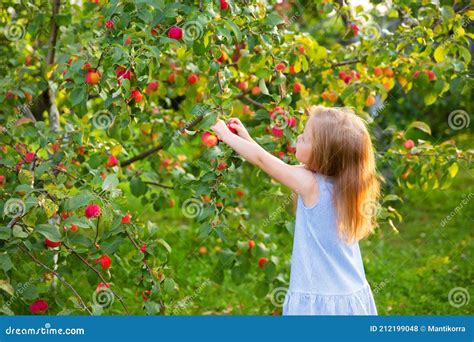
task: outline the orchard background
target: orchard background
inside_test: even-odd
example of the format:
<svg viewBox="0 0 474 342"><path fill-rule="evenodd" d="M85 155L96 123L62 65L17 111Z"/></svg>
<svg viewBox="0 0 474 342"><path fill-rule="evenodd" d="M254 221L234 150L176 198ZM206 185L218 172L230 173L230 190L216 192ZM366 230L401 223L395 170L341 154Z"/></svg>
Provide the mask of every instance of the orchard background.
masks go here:
<svg viewBox="0 0 474 342"><path fill-rule="evenodd" d="M376 150L383 195L380 203L366 203L367 215L377 214L380 224L375 234L361 243L367 277L372 287L380 314L473 314L471 295L474 283L473 252L472 111L472 20L474 12L468 1L377 1L217 0L184 1L152 0L40 1L2 1L0 104L0 311L4 314L268 314L279 314L288 283L294 223L293 201L296 197L218 142L208 127L218 118L240 117L258 143L287 162L295 164L294 141L307 119L303 109L309 105L350 106L368 121Z"/></svg>

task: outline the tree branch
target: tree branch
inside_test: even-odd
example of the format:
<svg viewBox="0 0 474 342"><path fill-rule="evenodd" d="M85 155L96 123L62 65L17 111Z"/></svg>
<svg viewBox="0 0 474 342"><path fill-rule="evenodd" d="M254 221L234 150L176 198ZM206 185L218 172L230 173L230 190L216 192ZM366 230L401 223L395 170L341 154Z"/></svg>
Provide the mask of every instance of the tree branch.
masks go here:
<svg viewBox="0 0 474 342"><path fill-rule="evenodd" d="M58 26L56 22L56 17L59 12L60 0L54 0L53 4L51 20L51 28L49 42L48 52L47 56L46 61L47 66L54 64L56 46L58 31ZM59 120L59 112L56 103L56 92L52 84L48 81L49 112L49 117L50 129L56 134L59 130L60 125Z"/></svg>
<svg viewBox="0 0 474 342"><path fill-rule="evenodd" d="M355 64L361 61L358 59L352 59L354 60L350 60L339 62L338 62L331 64L331 67L336 67L348 65L353 64Z"/></svg>
<svg viewBox="0 0 474 342"><path fill-rule="evenodd" d="M174 189L174 187L173 186L169 186L154 182L148 181L143 182L150 185L152 185L168 189Z"/></svg>
<svg viewBox="0 0 474 342"><path fill-rule="evenodd" d="M39 260L23 246L19 244L18 247L26 254L36 263L56 276L65 286L69 287L74 294L78 300L80 305L91 315L93 315L91 311L89 309L85 304L82 298L72 285L65 280L62 276L55 271L50 268Z"/></svg>
<svg viewBox="0 0 474 342"><path fill-rule="evenodd" d="M235 97L235 98L241 100L241 101L244 100L252 104L257 107L262 109L267 110L267 108L262 104L261 103L254 100L248 97L243 94L240 94Z"/></svg>
<svg viewBox="0 0 474 342"><path fill-rule="evenodd" d="M125 167L131 164L136 161L143 159L156 152L162 149L163 149L164 145L160 144L156 146L139 154L120 163L120 167ZM175 134L178 133L180 134L186 130L191 128L195 126L200 122L201 122L205 114L205 113L199 115L191 121L187 123L184 127L177 130Z"/></svg>
<svg viewBox="0 0 474 342"><path fill-rule="evenodd" d="M107 284L107 282L100 272L95 269L91 264L72 248L63 243L63 245L67 250L73 254L78 258L89 268L96 273L101 280L106 284ZM126 313L128 314L129 313L127 307L123 301L123 300L111 287L110 289L111 291L114 295L120 302L124 308Z"/></svg>

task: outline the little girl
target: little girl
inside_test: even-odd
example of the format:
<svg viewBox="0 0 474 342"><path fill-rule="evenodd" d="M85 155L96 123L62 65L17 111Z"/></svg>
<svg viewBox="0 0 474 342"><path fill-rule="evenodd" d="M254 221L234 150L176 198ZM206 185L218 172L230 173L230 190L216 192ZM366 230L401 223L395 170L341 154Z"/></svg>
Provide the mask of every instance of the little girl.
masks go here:
<svg viewBox="0 0 474 342"><path fill-rule="evenodd" d="M283 306L283 315L378 315L370 286L366 279L358 241L371 233L375 226L374 212L379 194L379 184L377 180L373 149L370 137L363 120L347 108L328 108L321 106L313 106L305 110L308 117L303 133L297 137L296 157L303 165L289 165L266 151L252 139L240 120L236 119L230 126L236 130L238 134L233 134L222 120L218 120L212 127L218 138L227 144L248 161L262 169L274 179L297 193L297 209L289 288Z"/></svg>

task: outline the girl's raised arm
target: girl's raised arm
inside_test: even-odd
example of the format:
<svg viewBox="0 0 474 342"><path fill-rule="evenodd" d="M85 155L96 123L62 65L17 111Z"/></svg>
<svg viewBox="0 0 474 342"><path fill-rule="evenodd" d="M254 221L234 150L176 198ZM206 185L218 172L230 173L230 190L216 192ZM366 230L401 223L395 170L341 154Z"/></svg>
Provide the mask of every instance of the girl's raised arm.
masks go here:
<svg viewBox="0 0 474 342"><path fill-rule="evenodd" d="M317 186L312 173L308 170L299 166L293 166L286 163L268 152L254 141L251 142L231 132L227 126L222 120L218 120L215 125L210 128L217 134L218 138L228 145L245 159L265 172L275 180L300 194L303 198L310 194L314 194Z"/></svg>

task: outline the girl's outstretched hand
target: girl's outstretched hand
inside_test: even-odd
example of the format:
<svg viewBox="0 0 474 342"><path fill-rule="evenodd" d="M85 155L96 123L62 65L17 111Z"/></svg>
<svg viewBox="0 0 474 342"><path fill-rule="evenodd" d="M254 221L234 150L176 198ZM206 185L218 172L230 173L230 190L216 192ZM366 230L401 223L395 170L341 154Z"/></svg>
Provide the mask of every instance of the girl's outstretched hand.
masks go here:
<svg viewBox="0 0 474 342"><path fill-rule="evenodd" d="M242 123L238 118L232 118L227 122L228 127L233 129L238 132L236 134L242 138L248 141L253 141L253 140L247 130Z"/></svg>
<svg viewBox="0 0 474 342"><path fill-rule="evenodd" d="M227 134L231 133L229 129L224 121L220 119L219 118L216 122L211 128L220 140L223 140L224 136Z"/></svg>

